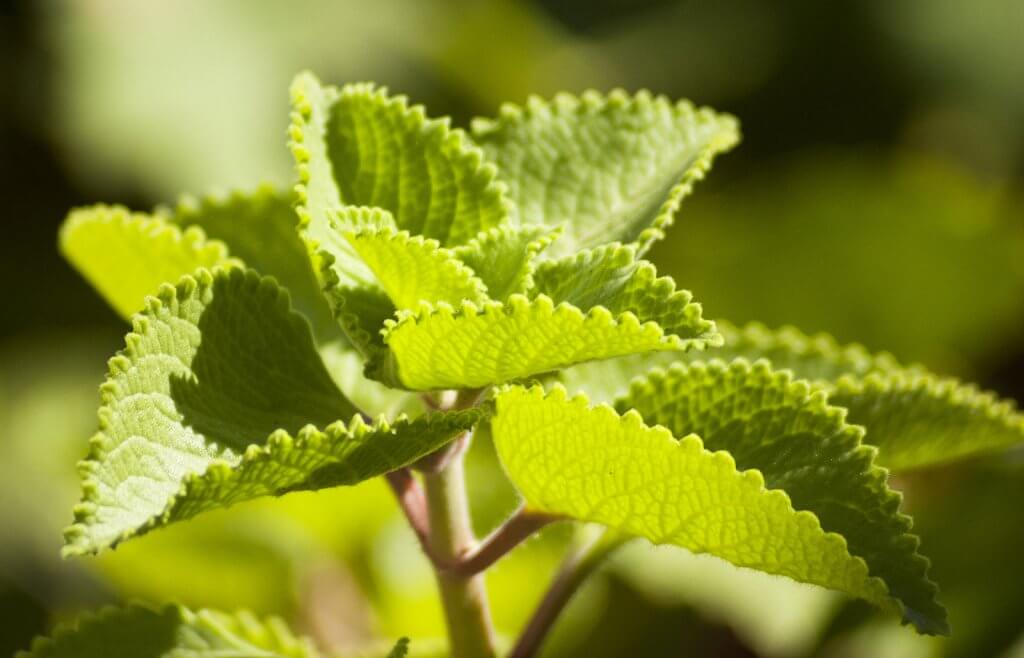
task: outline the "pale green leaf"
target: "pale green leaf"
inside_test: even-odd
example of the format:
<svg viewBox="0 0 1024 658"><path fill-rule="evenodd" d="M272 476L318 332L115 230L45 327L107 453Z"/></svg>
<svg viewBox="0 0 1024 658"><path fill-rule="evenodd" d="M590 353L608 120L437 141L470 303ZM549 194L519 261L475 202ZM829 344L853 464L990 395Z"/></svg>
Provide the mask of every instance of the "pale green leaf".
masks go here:
<svg viewBox="0 0 1024 658"><path fill-rule="evenodd" d="M451 250L443 248L436 240L411 235L406 231L397 231L392 227L349 230L339 229L346 237L358 255L372 271L397 309L412 309L421 302L458 304L464 301L480 302L486 299L486 286Z"/></svg>
<svg viewBox="0 0 1024 658"><path fill-rule="evenodd" d="M195 228L180 229L158 217L130 212L121 206L93 206L72 211L60 230L59 245L63 254L101 294L119 314L126 318L143 308L146 296L154 294L161 284L178 281L183 275L190 274L198 268L231 263L226 246L217 240L208 240L202 230Z"/></svg>
<svg viewBox="0 0 1024 658"><path fill-rule="evenodd" d="M608 406L590 407L584 396L569 399L560 386L545 395L541 388L509 387L498 393L492 427L495 445L505 470L523 495L530 509L603 524L626 535L643 537L656 544L676 545L697 553L709 553L735 564L842 591L890 608L897 608L889 598L884 582L870 575L864 560L849 553L843 537L823 530L814 513L795 510L785 491L765 488L765 478L756 470L740 471L728 452L709 452L695 434L675 436L662 426L647 426L636 411L620 416Z"/></svg>
<svg viewBox="0 0 1024 658"><path fill-rule="evenodd" d="M323 85L310 73L299 74L292 86L292 126L290 130L291 147L299 169L299 214L309 225L309 236L318 242L327 225L327 210L344 205L380 207L393 213L399 229L437 240L445 246L463 244L482 231L505 223L509 212L503 186L496 182L494 166L484 162L483 154L462 131L450 128L447 120L427 119L422 106L409 106L404 96L389 97L385 90L366 84L349 84L340 89Z"/></svg>
<svg viewBox="0 0 1024 658"><path fill-rule="evenodd" d="M665 426L674 436L699 435L709 449L727 451L741 470L759 470L769 488L785 490L796 509L814 512L824 529L844 536L851 554L864 559L872 575L885 581L892 596L903 604L905 619L925 633L948 633L945 610L935 601L937 588L927 577L928 561L917 553L919 540L910 533L911 519L899 512L901 496L886 486L887 472L873 463L876 450L863 444L864 429L846 423L844 410L827 405L825 393L783 371L775 373L764 360L752 365L739 358L728 365L719 361L674 366L667 371L656 370L644 380L634 382L628 395L615 404L618 411L636 410L647 422Z"/></svg>
<svg viewBox="0 0 1024 658"><path fill-rule="evenodd" d="M647 321L654 321L668 333L687 339L713 340L716 335L715 323L703 318L701 305L692 301L691 292L683 290L676 290L674 281L669 277L658 278L655 267L649 262L637 260L635 246L624 246L616 243L581 252L573 256L540 264L534 274L533 294L545 294L557 303L565 302L584 309L602 306L616 314L630 312Z"/></svg>
<svg viewBox="0 0 1024 658"><path fill-rule="evenodd" d="M664 332L655 322L644 322L631 312L615 315L599 305L586 312L566 303L555 305L549 297L541 295L532 300L514 294L506 303L488 302L481 306L465 303L456 309L447 304L423 305L416 311L400 313L398 321L387 321L384 339L388 350L369 366L368 372L382 381L414 390L470 389L554 371L576 363L646 351L700 349L713 342L713 338L684 338Z"/></svg>
<svg viewBox="0 0 1024 658"><path fill-rule="evenodd" d="M477 419L473 414L426 416L411 422L402 417L391 425L381 421L367 428L358 418L348 425L336 421L353 418L358 412L338 390L318 357L307 322L289 308L288 296L272 279L259 277L255 272L236 269L187 277L176 287L163 286L158 298L150 298L145 312L136 316L124 350L110 361L110 375L101 389L100 429L80 470L83 481L83 500L75 509L75 524L66 531L65 554L93 553L152 528L210 509L258 496L358 482L405 465L442 445Z"/></svg>
<svg viewBox="0 0 1024 658"><path fill-rule="evenodd" d="M295 636L279 618L261 619L247 612L228 614L209 610L191 611L181 606L169 605L158 611L137 605L120 608L107 608L98 613L85 615L73 622L59 625L49 637L36 637L30 650L17 654L18 658L107 658L114 655L135 658L211 658L215 656L265 658L314 658L319 655L310 641Z"/></svg>
<svg viewBox="0 0 1024 658"><path fill-rule="evenodd" d="M198 226L211 238L225 242L232 255L263 274L273 276L290 294L294 308L309 319L320 342L326 342L340 337L341 332L323 295L306 249L297 231L298 217L293 207L293 195L264 184L251 192L234 192L226 196L184 197L168 215L169 220L182 227ZM173 283L178 277L166 280Z"/></svg>
<svg viewBox="0 0 1024 658"><path fill-rule="evenodd" d="M485 231L466 244L455 248L456 256L471 268L485 284L490 298L499 301L507 299L511 294L525 294L532 285L532 276L534 269L534 259L557 238L559 231L535 224L518 226L505 225Z"/></svg>
<svg viewBox="0 0 1024 658"><path fill-rule="evenodd" d="M562 93L549 102L534 97L522 108L505 104L496 120L477 119L473 123L473 134L491 161L495 162L515 204L519 223L565 224L565 235L557 245L561 254L616 241L638 243L642 250L664 235L684 197L709 168L713 157L738 143L738 126L734 118L695 108L687 102L672 103L664 97L652 97L647 91L631 96L620 90L605 96L589 91L579 98Z"/></svg>

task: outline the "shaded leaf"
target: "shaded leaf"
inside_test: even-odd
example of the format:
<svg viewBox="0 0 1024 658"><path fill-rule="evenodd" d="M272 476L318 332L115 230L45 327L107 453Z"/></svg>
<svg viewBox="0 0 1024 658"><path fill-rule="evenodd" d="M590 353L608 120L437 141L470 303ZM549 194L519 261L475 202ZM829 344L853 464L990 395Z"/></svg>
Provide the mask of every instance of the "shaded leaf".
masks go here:
<svg viewBox="0 0 1024 658"><path fill-rule="evenodd" d="M468 265L485 284L490 298L499 301L507 299L511 294L525 294L532 285L532 274L534 270L534 259L557 238L559 232L540 225L531 224L520 226L500 226L481 233L466 244L455 248L455 254L463 262Z"/></svg>

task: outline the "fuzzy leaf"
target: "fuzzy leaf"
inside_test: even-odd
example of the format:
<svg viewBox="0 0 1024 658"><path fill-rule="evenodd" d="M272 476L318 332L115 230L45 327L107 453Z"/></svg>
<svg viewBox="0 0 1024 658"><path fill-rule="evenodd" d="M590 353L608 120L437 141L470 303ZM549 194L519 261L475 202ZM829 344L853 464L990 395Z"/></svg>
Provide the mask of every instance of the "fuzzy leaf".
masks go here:
<svg viewBox="0 0 1024 658"><path fill-rule="evenodd" d="M732 147L739 140L736 119L682 102L674 104L663 97L653 97L645 91L633 96L616 90L606 97L591 91L578 98L563 93L550 102L531 97L524 109L506 104L496 120L478 119L473 122L473 135L491 161L497 163L501 179L507 183L520 223L566 224L564 238L557 243L561 254L616 241L638 243L642 251L662 236L672 222L680 202L710 167L713 156Z"/></svg>
<svg viewBox="0 0 1024 658"><path fill-rule="evenodd" d="M645 380L634 382L629 394L615 405L620 412L631 409L639 412L646 422L663 425L675 436L700 435L708 449L727 451L741 470L758 469L769 488L785 490L796 509L814 513L825 530L844 536L851 554L864 559L871 574L885 581L892 596L903 604L905 619L924 633L948 633L945 610L935 600L937 589L927 576L929 562L917 553L919 540L910 533L911 519L899 512L901 496L886 486L887 471L873 464L875 449L862 444L863 428L846 424L844 410L827 406L825 394L804 381L794 381L790 372L773 372L764 360L752 365L741 358L728 365L718 361L673 366L668 372L656 370Z"/></svg>
<svg viewBox="0 0 1024 658"><path fill-rule="evenodd" d="M478 303L486 298L486 286L451 250L441 247L437 241L411 235L406 231L397 231L392 227L349 230L340 229L363 261L372 271L397 309L410 309L425 301L431 303L443 302L458 304L466 300Z"/></svg>
<svg viewBox="0 0 1024 658"><path fill-rule="evenodd" d="M259 496L297 490L349 484L398 468L439 447L476 419L468 415L379 422L370 427L355 419L348 427L336 420L354 418L356 411L331 380L314 347L308 324L288 307L288 296L271 279L259 277L255 272L236 269L187 277L175 288L166 285L134 321L134 332L127 336L125 350L111 360L108 380L101 388L100 431L92 441L89 457L81 465L83 500L75 509L75 524L66 531L65 554L93 553L157 526L192 516L204 510Z"/></svg>
<svg viewBox="0 0 1024 658"><path fill-rule="evenodd" d="M616 316L599 305L586 312L566 303L557 305L543 294L532 300L514 294L506 304L487 302L481 307L465 302L458 310L447 304L423 305L416 311L401 313L398 321L387 321L384 340L389 350L368 367L368 372L382 381L414 390L471 389L553 371L580 362L646 351L700 349L714 342L714 337L685 338L666 333L654 322L644 322L630 311Z"/></svg>
<svg viewBox="0 0 1024 658"><path fill-rule="evenodd" d="M226 246L217 240L208 240L202 230L195 228L180 229L157 217L131 212L120 206L93 206L72 211L60 230L59 245L64 255L100 293L120 315L127 318L143 308L146 296L154 294L161 284L178 281L183 275L190 274L199 268L231 263Z"/></svg>
<svg viewBox="0 0 1024 658"><path fill-rule="evenodd" d="M459 246L454 250L457 257L472 269L487 287L488 295L492 300L503 301L513 294L525 294L533 284L534 259L557 238L559 232L540 225L531 224L520 226L501 226L485 231L465 245Z"/></svg>
<svg viewBox="0 0 1024 658"><path fill-rule="evenodd" d="M318 654L310 641L296 637L281 620L274 618L262 620L247 612L229 614L207 610L193 612L181 606L169 605L158 611L137 605L120 608L108 608L96 614L86 615L73 622L59 625L49 637L36 637L29 651L17 654L17 658L107 658L112 655L136 658L197 658L219 656L248 656L264 658L315 658Z"/></svg>
<svg viewBox="0 0 1024 658"><path fill-rule="evenodd" d="M289 291L294 308L309 319L320 342L326 342L340 337L341 332L323 296L305 246L297 233L298 218L293 207L293 193L279 191L267 185L250 192L235 192L223 197L209 196L201 198L184 197L169 215L170 220L181 227L198 226L211 238L222 241L229 247L231 255L265 275L274 276L283 287ZM173 283L178 277L166 280Z"/></svg>
<svg viewBox="0 0 1024 658"><path fill-rule="evenodd" d="M369 206L387 209L395 218L398 228L451 246L465 243L482 231L505 223L509 210L503 187L495 181L495 167L484 162L483 154L462 131L451 129L447 120L427 119L422 106L408 106L405 96L389 97L385 90L366 84L347 85L340 89L323 85L310 73L299 74L292 86L292 126L290 130L292 150L299 167L299 214L309 226L310 237L317 242L327 226L327 211L343 205Z"/></svg>
<svg viewBox="0 0 1024 658"><path fill-rule="evenodd" d="M574 256L543 263L535 271L533 292L546 295L557 303L566 302L583 309L603 306L616 314L630 312L647 321L655 321L668 333L687 339L712 339L716 334L715 323L702 318L701 304L692 302L690 291L676 290L674 281L669 277L657 278L656 268L650 262L636 260L636 247L611 244L591 250L582 251Z"/></svg>
<svg viewBox="0 0 1024 658"><path fill-rule="evenodd" d="M707 451L698 436L684 433L679 439L662 426L647 426L637 412L628 412L621 417L607 405L591 407L583 395L570 399L559 385L546 395L541 388L509 387L498 393L492 427L495 446L506 472L523 495L530 509L603 524L628 536L641 536L656 544L677 545L695 553L708 553L739 565L834 589L895 609L882 581L871 576L863 560L850 554L842 537L824 530L813 513L794 510L786 491L766 489L764 476L756 470L740 471L729 453Z"/></svg>

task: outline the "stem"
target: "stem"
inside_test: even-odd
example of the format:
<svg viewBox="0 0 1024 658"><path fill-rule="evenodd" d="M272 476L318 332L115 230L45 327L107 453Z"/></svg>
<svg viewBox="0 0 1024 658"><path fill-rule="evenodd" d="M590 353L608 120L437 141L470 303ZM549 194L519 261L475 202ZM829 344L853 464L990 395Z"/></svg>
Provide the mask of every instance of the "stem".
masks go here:
<svg viewBox="0 0 1024 658"><path fill-rule="evenodd" d="M428 504L431 530L429 540L430 553L443 563L454 563L462 555L473 550L476 544L470 520L464 478L463 458L461 453L449 461L441 471L424 473L423 480ZM466 575L435 569L445 614L452 658L495 658L494 636L482 574Z"/></svg>
<svg viewBox="0 0 1024 658"><path fill-rule="evenodd" d="M628 540L610 531L605 533L569 554L561 566L550 587L519 638L508 658L531 658L536 655L548 633L562 611L582 584L609 555L624 544Z"/></svg>
<svg viewBox="0 0 1024 658"><path fill-rule="evenodd" d="M430 521L425 494L419 483L408 468L403 468L387 474L386 479L393 491L401 509L424 551L429 554Z"/></svg>
<svg viewBox="0 0 1024 658"><path fill-rule="evenodd" d="M558 516L536 512L531 512L520 507L510 518L483 540L472 550L460 556L455 562L448 564L439 563L438 568L449 573L469 576L483 572L532 535L548 524L563 519Z"/></svg>

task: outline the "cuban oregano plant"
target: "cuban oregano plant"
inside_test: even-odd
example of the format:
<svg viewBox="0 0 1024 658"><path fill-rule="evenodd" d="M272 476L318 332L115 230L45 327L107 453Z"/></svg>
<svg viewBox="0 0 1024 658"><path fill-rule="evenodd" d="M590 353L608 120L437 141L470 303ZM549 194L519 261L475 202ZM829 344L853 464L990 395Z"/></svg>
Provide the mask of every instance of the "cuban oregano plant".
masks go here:
<svg viewBox="0 0 1024 658"><path fill-rule="evenodd" d="M672 546L865 599L924 634L948 634L947 613L889 474L1007 448L1024 440L1024 418L1011 404L960 382L821 336L710 321L690 293L656 271L643 255L674 224L681 203L718 155L739 141L733 117L641 92L534 98L460 130L374 85L326 86L304 73L293 83L289 138L299 180L291 191L268 188L180 202L145 215L110 205L73 210L60 233L60 249L132 327L100 390L99 428L80 467L83 495L65 535L66 556L94 554L174 522L253 498L348 485L384 476L435 570L453 658L532 657L575 588L615 549L634 538ZM273 620L171 607L111 610L36 642L28 656L191 655L315 656L318 651ZM597 524L604 534L576 544L536 613L515 641L495 638L482 573L524 540L551 523ZM473 435L492 442L506 476L522 496L522 506L489 536L478 540L470 523L462 457Z"/></svg>

